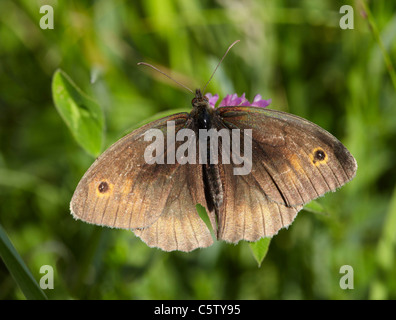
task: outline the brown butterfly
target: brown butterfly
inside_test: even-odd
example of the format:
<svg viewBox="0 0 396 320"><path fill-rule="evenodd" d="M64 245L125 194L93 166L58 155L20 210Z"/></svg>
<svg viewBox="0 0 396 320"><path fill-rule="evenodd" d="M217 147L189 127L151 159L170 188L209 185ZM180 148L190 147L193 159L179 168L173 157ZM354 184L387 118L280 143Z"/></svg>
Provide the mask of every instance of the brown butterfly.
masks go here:
<svg viewBox="0 0 396 320"><path fill-rule="evenodd" d="M330 191L334 191L352 179L356 173L358 163L342 143L325 130L303 118L283 112L250 106L228 106L213 108L200 90L196 90L191 113L179 113L152 122L130 133L111 146L92 164L79 183L73 196L70 207L74 217L90 223L119 228L130 229L150 247L157 247L167 251L187 251L210 246L213 242L210 231L197 212L196 205L201 204L206 210L217 239L235 243L241 240L256 241L263 237L272 237L282 228L290 225L304 205ZM220 141L218 145L219 162L200 164L197 154L195 163L167 162L170 145L158 156L163 156L164 163L148 163L145 154L152 141L146 141L145 132L158 128L164 135L164 140L168 141L168 122L174 123L174 135L183 129L189 129L199 136L199 129L231 130L240 129L239 140L245 142L247 129L251 129L251 169L248 174L236 175L234 169L241 166L231 156L228 164L224 160L223 145ZM177 150L185 142L176 140L171 148ZM208 159L213 151L207 145ZM196 151L199 144L196 139Z"/></svg>

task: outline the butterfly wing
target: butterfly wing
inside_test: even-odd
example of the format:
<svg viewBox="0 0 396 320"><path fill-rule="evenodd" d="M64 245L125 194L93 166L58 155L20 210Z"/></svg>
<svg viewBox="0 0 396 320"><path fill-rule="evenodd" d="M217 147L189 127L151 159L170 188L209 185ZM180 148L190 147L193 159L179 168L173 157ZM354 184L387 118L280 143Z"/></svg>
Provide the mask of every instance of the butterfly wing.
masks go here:
<svg viewBox="0 0 396 320"><path fill-rule="evenodd" d="M303 205L318 197L343 185L355 176L357 165L355 160L346 148L333 136L325 130L314 124L302 118L283 112L253 107L224 107L216 109L223 126L230 129L252 129L252 164L251 171L248 175L242 176L235 175L232 169L235 165L223 165L225 184L225 205L220 214L219 221L218 238L233 242L243 239L253 241L265 236L275 235L279 229L290 224Z"/></svg>
<svg viewBox="0 0 396 320"><path fill-rule="evenodd" d="M145 150L153 141L145 141L144 137L146 132L151 129L160 129L164 134L164 140L167 141L167 121L175 121L175 134L182 128L189 127L188 113L181 113L157 120L142 127L125 136L110 147L92 164L77 186L70 205L71 211L74 217L90 223L119 228L132 229L150 246L157 246L167 251L176 250L189 251L198 247L206 247L212 244L212 237L209 230L196 211L195 204L199 203L206 207L201 167L197 164L167 164L147 163L144 157ZM164 147L169 147L165 142Z"/></svg>

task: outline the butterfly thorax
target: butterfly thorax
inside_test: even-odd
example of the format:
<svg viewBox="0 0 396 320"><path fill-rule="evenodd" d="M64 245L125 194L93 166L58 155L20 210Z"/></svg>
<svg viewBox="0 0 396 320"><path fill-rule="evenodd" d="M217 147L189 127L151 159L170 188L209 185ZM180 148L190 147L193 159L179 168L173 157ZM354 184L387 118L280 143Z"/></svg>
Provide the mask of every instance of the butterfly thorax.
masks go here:
<svg viewBox="0 0 396 320"><path fill-rule="evenodd" d="M213 111L214 109L210 107L208 98L202 95L200 89L196 89L196 95L192 101L193 111L190 113L195 122L197 129L206 129L208 130L212 128L212 123Z"/></svg>

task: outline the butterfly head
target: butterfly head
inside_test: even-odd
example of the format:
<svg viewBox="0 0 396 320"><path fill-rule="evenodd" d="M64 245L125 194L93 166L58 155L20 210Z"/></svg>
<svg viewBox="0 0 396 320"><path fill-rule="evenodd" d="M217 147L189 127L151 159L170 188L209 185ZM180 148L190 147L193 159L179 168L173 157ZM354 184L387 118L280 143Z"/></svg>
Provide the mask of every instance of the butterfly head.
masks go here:
<svg viewBox="0 0 396 320"><path fill-rule="evenodd" d="M200 89L196 89L195 93L195 97L192 100L193 109L194 108L201 108L205 107L208 108L209 106L209 99L205 96L202 93Z"/></svg>

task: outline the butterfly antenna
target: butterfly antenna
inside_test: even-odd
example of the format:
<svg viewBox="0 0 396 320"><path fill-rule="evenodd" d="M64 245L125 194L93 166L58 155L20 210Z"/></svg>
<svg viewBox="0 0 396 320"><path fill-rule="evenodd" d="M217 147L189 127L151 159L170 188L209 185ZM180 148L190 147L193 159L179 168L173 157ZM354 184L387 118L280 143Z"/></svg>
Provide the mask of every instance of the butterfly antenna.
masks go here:
<svg viewBox="0 0 396 320"><path fill-rule="evenodd" d="M225 53L222 58L217 65L210 78L204 87L202 92L204 93L206 89L207 86L210 82L217 70L220 65L224 59L227 55L230 50L234 45L240 41L241 40L236 40L230 45Z"/></svg>
<svg viewBox="0 0 396 320"><path fill-rule="evenodd" d="M194 93L191 89L174 79L170 76L157 68L150 64L144 62L140 62L136 64L139 65L144 65L150 67L155 70L172 80L179 85L184 88L191 92L193 95Z"/></svg>

